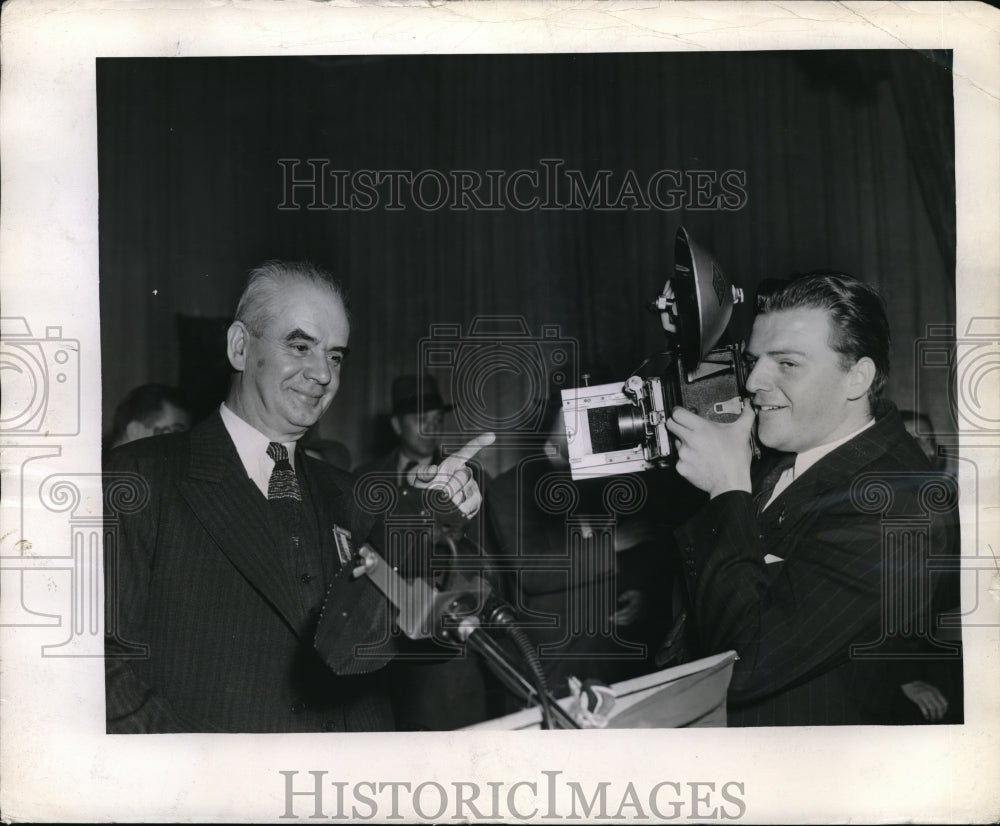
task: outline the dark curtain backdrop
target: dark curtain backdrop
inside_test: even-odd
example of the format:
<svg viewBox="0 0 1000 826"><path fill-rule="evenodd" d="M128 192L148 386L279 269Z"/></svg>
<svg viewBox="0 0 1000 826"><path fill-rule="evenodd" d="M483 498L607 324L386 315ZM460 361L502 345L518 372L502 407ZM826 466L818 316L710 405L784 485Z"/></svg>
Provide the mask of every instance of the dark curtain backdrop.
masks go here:
<svg viewBox="0 0 1000 826"><path fill-rule="evenodd" d="M339 395L321 425L323 435L346 442L359 462L376 450L375 417L388 408L391 379L421 369L421 344L436 323L467 327L476 316L521 317L533 337L552 324L575 348L577 365L599 366L622 378L664 342L656 317L643 309L659 291L673 261L673 235L682 222L748 293L760 279L818 268L839 268L875 283L887 297L895 343L890 395L903 407L920 406L942 428L951 422L947 386L939 376L914 377L913 344L929 325L954 322L953 96L946 56L904 51L671 54L105 59L98 60L101 310L105 420L130 387L148 381L187 382L209 374L223 346L218 319L230 317L247 268L266 258L307 258L337 273L350 290L353 313L352 349ZM331 170L540 170L541 159L558 159L587 178L610 169L613 192L631 169L642 183L659 170L745 171L746 203L738 209L424 211L410 204L403 210L278 209L285 197L282 159L327 159ZM507 370L482 378L485 403L512 414L545 389ZM494 474L513 463L514 450L506 446L485 460ZM183 366L179 330L196 325L205 318L203 332L189 335ZM746 308L733 319L736 333L748 332ZM449 396L454 370L435 369Z"/></svg>

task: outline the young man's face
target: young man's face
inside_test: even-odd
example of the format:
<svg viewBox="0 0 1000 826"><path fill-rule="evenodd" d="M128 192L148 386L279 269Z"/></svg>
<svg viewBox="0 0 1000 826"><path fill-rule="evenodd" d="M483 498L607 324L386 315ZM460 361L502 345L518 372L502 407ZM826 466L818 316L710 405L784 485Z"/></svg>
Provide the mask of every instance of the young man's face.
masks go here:
<svg viewBox="0 0 1000 826"><path fill-rule="evenodd" d="M762 314L756 318L747 351L756 362L746 382L757 414L758 436L762 444L783 451L799 453L849 435L866 423L870 416L866 397L867 385L851 370L843 370L839 354L830 347L831 329L828 313L821 309L791 309Z"/></svg>
<svg viewBox="0 0 1000 826"><path fill-rule="evenodd" d="M259 337L237 322L230 328L229 357L234 367L242 372L234 402L239 409L234 410L249 423L273 440L286 442L297 439L326 412L339 387L341 363L349 340L349 322L341 299L330 289L304 281L292 281L277 293L270 308L270 320Z"/></svg>

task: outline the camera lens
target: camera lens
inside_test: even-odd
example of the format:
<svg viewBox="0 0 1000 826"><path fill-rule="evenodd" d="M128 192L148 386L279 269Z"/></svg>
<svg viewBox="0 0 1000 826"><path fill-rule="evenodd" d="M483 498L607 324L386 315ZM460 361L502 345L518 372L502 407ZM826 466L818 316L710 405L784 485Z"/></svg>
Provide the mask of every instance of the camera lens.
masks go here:
<svg viewBox="0 0 1000 826"><path fill-rule="evenodd" d="M632 406L624 407L618 408L618 426L621 442L626 445L638 444L643 441L646 433L644 419L638 409Z"/></svg>
<svg viewBox="0 0 1000 826"><path fill-rule="evenodd" d="M645 435L644 422L636 407L629 405L619 405L621 406L592 409L588 411L588 422L591 439L591 445L593 453L604 453L631 448L644 441Z"/></svg>

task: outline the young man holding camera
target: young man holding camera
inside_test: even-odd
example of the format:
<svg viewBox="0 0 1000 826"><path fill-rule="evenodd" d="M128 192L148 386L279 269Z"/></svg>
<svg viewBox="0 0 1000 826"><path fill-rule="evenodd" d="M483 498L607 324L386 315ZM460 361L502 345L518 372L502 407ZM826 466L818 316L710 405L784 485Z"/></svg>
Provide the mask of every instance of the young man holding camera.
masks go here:
<svg viewBox="0 0 1000 826"><path fill-rule="evenodd" d="M926 636L904 640L891 627L926 629L931 590L923 559L890 550L884 539L883 514L926 516L921 490L939 483L916 441L906 433L896 407L880 398L889 370L889 328L882 302L873 289L847 275L821 272L796 279L763 297L747 348L753 367L745 384L751 400L735 423L720 425L677 407L666 425L677 441L677 471L711 498L701 512L678 532L679 545L703 653L735 649L738 654L728 698L730 726L897 723L900 699L918 647L936 644ZM775 453L751 469L750 433L756 423L758 440ZM929 553L944 553L945 532L936 521L929 528Z"/></svg>

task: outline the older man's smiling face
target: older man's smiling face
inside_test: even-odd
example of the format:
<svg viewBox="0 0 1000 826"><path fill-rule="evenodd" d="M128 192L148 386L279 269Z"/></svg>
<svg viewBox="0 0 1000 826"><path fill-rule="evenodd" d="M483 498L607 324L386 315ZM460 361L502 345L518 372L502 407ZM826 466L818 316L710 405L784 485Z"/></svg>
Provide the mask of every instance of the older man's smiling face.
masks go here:
<svg viewBox="0 0 1000 826"><path fill-rule="evenodd" d="M242 373L233 402L234 411L250 424L273 440L285 442L297 439L326 412L339 387L341 364L347 349L350 329L346 311L340 297L331 289L305 281L293 281L281 288L273 298L263 330L257 335L238 322L230 328L229 357L234 367Z"/></svg>

